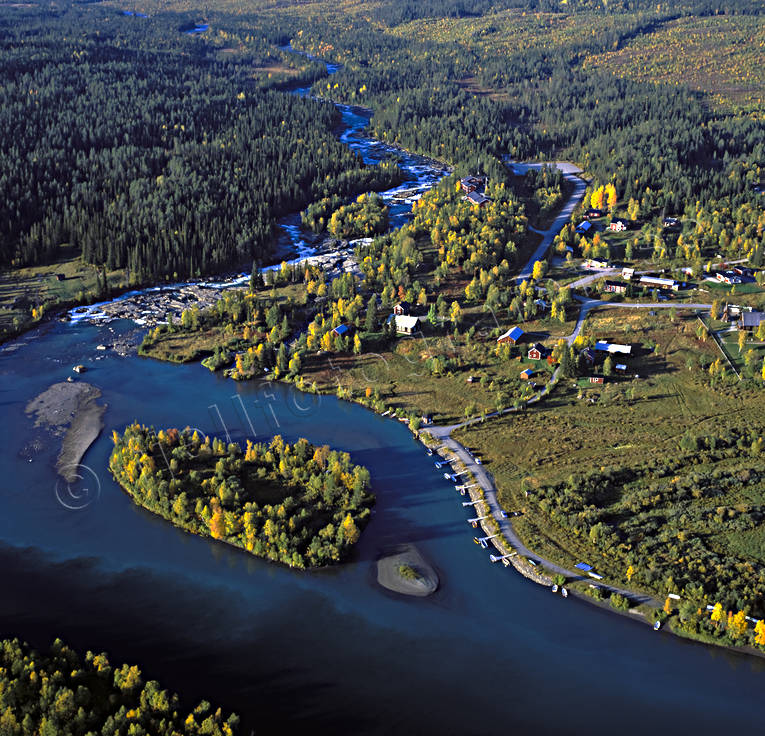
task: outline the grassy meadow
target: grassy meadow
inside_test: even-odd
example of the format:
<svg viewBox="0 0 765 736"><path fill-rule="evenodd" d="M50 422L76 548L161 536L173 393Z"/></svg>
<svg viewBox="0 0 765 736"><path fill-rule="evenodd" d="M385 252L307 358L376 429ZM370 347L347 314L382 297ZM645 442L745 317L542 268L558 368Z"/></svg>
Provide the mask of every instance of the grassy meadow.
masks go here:
<svg viewBox="0 0 765 736"><path fill-rule="evenodd" d="M671 318L666 312L653 316L609 310L588 318L587 334L639 346L639 353L630 362L630 374L641 378L615 378L602 386L584 388L571 381L561 381L547 400L526 411L460 430L454 435L462 443L480 451L497 484L502 505L523 512L513 523L524 541L539 554L568 566L585 560L614 583L627 584L626 571L631 564L635 571L632 585L662 596L677 590L700 600L721 598L729 605L760 610L753 592L762 581L752 562L764 562L765 540L765 464L756 439L765 433L765 399L757 385L732 379L711 379L704 367L720 356L711 339L701 340L695 336L696 319L690 316Z"/></svg>

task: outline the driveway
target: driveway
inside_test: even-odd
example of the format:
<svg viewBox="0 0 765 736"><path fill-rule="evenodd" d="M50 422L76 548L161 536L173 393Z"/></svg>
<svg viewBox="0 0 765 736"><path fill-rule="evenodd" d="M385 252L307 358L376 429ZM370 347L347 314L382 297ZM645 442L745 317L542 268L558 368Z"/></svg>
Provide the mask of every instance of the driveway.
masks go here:
<svg viewBox="0 0 765 736"><path fill-rule="evenodd" d="M583 198L587 185L577 174L582 173L579 168L569 162L549 162L562 171L565 179L574 184L574 190L549 228L543 231L533 230L543 236L542 241L521 271L517 279L519 283L531 277L534 263L544 258L555 237L570 220L573 212ZM544 164L522 164L510 162L509 166L517 173L521 174L532 168L539 168Z"/></svg>

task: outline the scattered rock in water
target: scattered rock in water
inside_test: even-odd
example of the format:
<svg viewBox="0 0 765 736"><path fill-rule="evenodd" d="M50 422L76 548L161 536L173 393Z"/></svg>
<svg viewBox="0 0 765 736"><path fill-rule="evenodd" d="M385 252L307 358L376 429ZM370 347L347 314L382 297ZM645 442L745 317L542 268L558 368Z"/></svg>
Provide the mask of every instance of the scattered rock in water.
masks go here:
<svg viewBox="0 0 765 736"><path fill-rule="evenodd" d="M19 452L19 457L31 463L45 448L47 446L41 437L35 437L24 445L24 446Z"/></svg>
<svg viewBox="0 0 765 736"><path fill-rule="evenodd" d="M383 588L405 595L420 597L425 597L435 592L439 585L439 579L435 570L424 558L417 548L409 543L397 548L394 552L379 559L377 563L377 581Z"/></svg>

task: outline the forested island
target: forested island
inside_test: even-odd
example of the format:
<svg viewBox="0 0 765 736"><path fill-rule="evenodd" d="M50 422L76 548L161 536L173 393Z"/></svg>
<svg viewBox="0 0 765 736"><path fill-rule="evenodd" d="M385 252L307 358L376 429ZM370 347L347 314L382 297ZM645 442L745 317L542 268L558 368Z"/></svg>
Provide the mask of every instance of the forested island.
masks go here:
<svg viewBox="0 0 765 736"><path fill-rule="evenodd" d="M121 434L113 433L114 448L108 465L116 480L137 504L163 517L181 529L240 547L255 555L302 569L336 563L347 557L369 519L374 497L369 491L369 472L362 466L352 464L349 454L332 450L327 446L315 447L303 438L291 445L277 435L268 444L247 442L246 448L186 430L169 429L157 431L134 422Z"/></svg>
<svg viewBox="0 0 765 736"><path fill-rule="evenodd" d="M141 669L134 665L112 665L105 653L95 654L89 650L83 658L57 638L48 652L39 652L17 639L0 641L0 732L5 736L86 736L97 733L103 736L120 736L127 733L133 736L169 736L205 734L211 736L233 736L237 731L239 720L236 715L225 716L205 701L188 710L182 706L178 695L162 688L155 680L144 681Z"/></svg>

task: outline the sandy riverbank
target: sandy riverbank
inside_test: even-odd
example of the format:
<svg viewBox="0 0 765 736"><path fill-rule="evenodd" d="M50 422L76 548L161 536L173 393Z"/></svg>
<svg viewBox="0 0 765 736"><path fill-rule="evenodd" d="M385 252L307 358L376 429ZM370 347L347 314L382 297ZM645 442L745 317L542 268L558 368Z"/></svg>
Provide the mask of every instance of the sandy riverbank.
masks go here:
<svg viewBox="0 0 765 736"><path fill-rule="evenodd" d="M431 565L426 561L415 546L407 544L399 546L394 553L381 558L377 563L377 580L380 585L388 589L401 594L419 597L424 597L432 594L437 590L439 583L438 575Z"/></svg>
<svg viewBox="0 0 765 736"><path fill-rule="evenodd" d="M26 413L35 416L35 426L46 428L56 436L62 438L61 446L56 465L57 471L69 482L74 482L78 478L77 468L85 453L98 436L103 428L103 416L106 406L96 402L101 396L101 390L89 384L78 382L62 382L53 385L30 402L26 408Z"/></svg>

